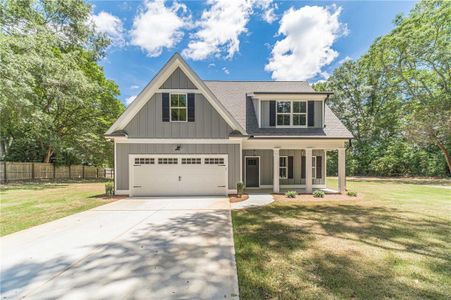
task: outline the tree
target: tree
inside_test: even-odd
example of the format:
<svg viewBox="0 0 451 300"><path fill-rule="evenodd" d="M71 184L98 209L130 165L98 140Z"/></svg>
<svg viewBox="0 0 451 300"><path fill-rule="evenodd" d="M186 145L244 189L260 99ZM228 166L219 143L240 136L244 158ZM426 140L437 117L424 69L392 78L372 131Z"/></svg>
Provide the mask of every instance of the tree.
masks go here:
<svg viewBox="0 0 451 300"><path fill-rule="evenodd" d="M451 77L450 67L451 57L451 28L448 23L451 18L451 2L445 1L423 1L418 3L407 18L398 17L395 22L397 26L391 33L378 40L370 51L380 57L387 73L392 77L397 78L397 85L398 93L402 95L407 104L406 109L410 112L406 119L406 137L416 143L436 145L442 152L447 163L449 172L451 172L451 159L449 153L451 142L451 96L449 88L449 84Z"/></svg>
<svg viewBox="0 0 451 300"><path fill-rule="evenodd" d="M316 85L316 89L334 90L335 94L328 103L334 111L343 121L353 134L355 138L349 150L349 163L351 174L364 175L445 175L445 167L451 173L449 151L451 143L451 98L449 91L451 48L450 44L451 28L448 23L451 18L451 2L425 1L417 4L407 18L398 17L395 21L396 28L387 35L376 40L365 55L355 61L347 61L337 68L326 82ZM441 162L436 160L441 150L444 158Z"/></svg>
<svg viewBox="0 0 451 300"><path fill-rule="evenodd" d="M80 163L101 164L111 160L111 145L104 139L103 134L124 109L117 97L119 90L115 83L105 78L103 69L96 63L103 55L109 41L104 36L97 34L88 22L91 7L82 1L14 1L6 2L2 9L0 44L0 53L2 60L2 67L0 71L0 114L2 121L0 125L1 141L1 149L6 159L40 161L49 162L51 159L63 163Z"/></svg>

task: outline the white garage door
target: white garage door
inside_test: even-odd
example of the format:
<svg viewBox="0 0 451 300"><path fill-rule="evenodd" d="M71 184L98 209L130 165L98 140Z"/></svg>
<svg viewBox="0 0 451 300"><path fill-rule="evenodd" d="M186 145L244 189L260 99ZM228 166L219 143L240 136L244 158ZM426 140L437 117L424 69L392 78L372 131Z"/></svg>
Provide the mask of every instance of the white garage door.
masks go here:
<svg viewBox="0 0 451 300"><path fill-rule="evenodd" d="M172 196L217 195L227 195L227 155L179 155L175 156L171 155L130 155L130 184L132 196Z"/></svg>

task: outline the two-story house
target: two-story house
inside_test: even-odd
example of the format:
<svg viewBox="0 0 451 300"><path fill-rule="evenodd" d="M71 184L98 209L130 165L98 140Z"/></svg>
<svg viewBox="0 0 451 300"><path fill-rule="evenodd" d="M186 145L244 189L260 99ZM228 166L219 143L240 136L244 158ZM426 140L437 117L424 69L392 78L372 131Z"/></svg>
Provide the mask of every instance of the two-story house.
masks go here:
<svg viewBox="0 0 451 300"><path fill-rule="evenodd" d="M106 136L114 141L115 187L116 194L127 194L131 196L208 195L223 195L236 192L237 182L244 182L247 189L270 188L276 193L284 189L302 189L309 194L315 188L325 188L326 164L327 151L338 151L338 188L341 193L345 190L345 142L352 138L351 134L328 107L326 102L331 92L315 92L307 82L299 81L217 81L203 80L190 68L179 54L175 54L142 91L107 132Z"/></svg>

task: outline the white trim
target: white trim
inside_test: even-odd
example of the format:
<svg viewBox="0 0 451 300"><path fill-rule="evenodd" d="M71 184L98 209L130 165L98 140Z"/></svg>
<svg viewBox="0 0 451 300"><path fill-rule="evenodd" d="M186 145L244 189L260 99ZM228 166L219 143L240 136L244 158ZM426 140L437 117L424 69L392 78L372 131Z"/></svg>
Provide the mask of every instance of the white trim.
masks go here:
<svg viewBox="0 0 451 300"><path fill-rule="evenodd" d="M258 125L260 129L262 126L261 121L261 117L262 113L261 110L261 102L260 100L256 100L258 101Z"/></svg>
<svg viewBox="0 0 451 300"><path fill-rule="evenodd" d="M114 151L114 183L114 187L115 195L118 192L117 187L117 149L116 142L114 139L113 143Z"/></svg>
<svg viewBox="0 0 451 300"><path fill-rule="evenodd" d="M186 94L191 93L197 94L195 93L200 93L201 92L197 89L159 89L155 92L158 93L182 93Z"/></svg>
<svg viewBox="0 0 451 300"><path fill-rule="evenodd" d="M306 100L276 100L276 123L275 121L276 128L307 128L308 126L308 101ZM290 112L286 113L279 113L277 110L277 104L281 102L289 102L290 104ZM305 103L306 112L305 113L301 113L293 112L294 102L301 102ZM298 115L305 115L305 125L293 125L293 117L295 114ZM278 115L288 115L290 119L290 125L278 125Z"/></svg>
<svg viewBox="0 0 451 300"><path fill-rule="evenodd" d="M288 167L289 169L288 162L288 156L286 155L282 155L284 156L279 156L279 180L282 179L288 179L288 171L289 173ZM280 174L280 168L285 168L286 170L286 177L281 177ZM285 158L286 162L286 166L285 167L281 167L280 164L280 158Z"/></svg>
<svg viewBox="0 0 451 300"><path fill-rule="evenodd" d="M177 158L177 165L182 166L187 166L181 164L181 158L185 157L216 158L223 158L225 167L225 196L227 196L228 190L228 177L229 173L228 154L128 154L129 170L129 196L131 197L135 196L132 194L133 188L132 190L133 185L134 173L132 172L132 168L134 164L134 159L137 157L146 157L158 159L159 158Z"/></svg>
<svg viewBox="0 0 451 300"><path fill-rule="evenodd" d="M303 100L320 101L324 101L327 97L327 95L321 94L295 94L297 93L289 94L277 94L273 93L267 94L258 94L248 93L247 96L249 96L253 98L265 101L268 100Z"/></svg>
<svg viewBox="0 0 451 300"><path fill-rule="evenodd" d="M199 139L195 138L191 139L159 139L139 138L128 138L124 139L119 139L114 141L117 143L123 143L128 144L132 143L161 144L240 144L242 140L235 139L237 140L227 139Z"/></svg>
<svg viewBox="0 0 451 300"><path fill-rule="evenodd" d="M115 193L115 195L129 195L129 190L116 190Z"/></svg>
<svg viewBox="0 0 451 300"><path fill-rule="evenodd" d="M126 126L140 110L159 89L161 86L177 68L180 68L191 81L205 97L216 110L233 129L239 131L243 134L245 134L245 130L240 125L225 108L222 104L205 84L191 68L186 63L183 59L180 54L176 53L171 58L157 74L138 95L134 101L129 105L125 111L107 131L106 135L112 134L114 131L124 129Z"/></svg>
<svg viewBox="0 0 451 300"><path fill-rule="evenodd" d="M169 94L169 119L171 123L184 123L188 122L188 95L187 93L175 92ZM174 109L185 109L186 113L185 114L185 120L173 121L172 118L172 95L185 95L185 99L186 103L185 102L185 107L174 107Z"/></svg>
<svg viewBox="0 0 451 300"><path fill-rule="evenodd" d="M239 157L240 162L239 167L239 171L240 173L239 178L240 182L244 183L243 180L243 152L242 145L242 141L240 138Z"/></svg>
<svg viewBox="0 0 451 300"><path fill-rule="evenodd" d="M260 188L261 186L261 157L259 156L251 155L249 156L244 156L245 167L244 168L244 180L245 188L250 188L248 189L256 188ZM247 158L258 158L258 164L259 168L258 177L258 187L247 187L246 176L247 168L247 164L246 162Z"/></svg>

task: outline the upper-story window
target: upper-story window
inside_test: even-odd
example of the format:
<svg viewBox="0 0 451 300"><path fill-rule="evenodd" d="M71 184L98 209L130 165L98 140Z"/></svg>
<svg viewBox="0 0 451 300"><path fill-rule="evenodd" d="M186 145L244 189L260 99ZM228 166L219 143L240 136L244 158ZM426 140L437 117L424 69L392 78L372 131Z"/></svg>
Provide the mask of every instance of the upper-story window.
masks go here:
<svg viewBox="0 0 451 300"><path fill-rule="evenodd" d="M187 94L180 94L172 93L170 96L170 112L171 122L186 122L187 120Z"/></svg>
<svg viewBox="0 0 451 300"><path fill-rule="evenodd" d="M277 126L281 127L288 126L307 127L307 101L277 101L276 107L277 121Z"/></svg>

